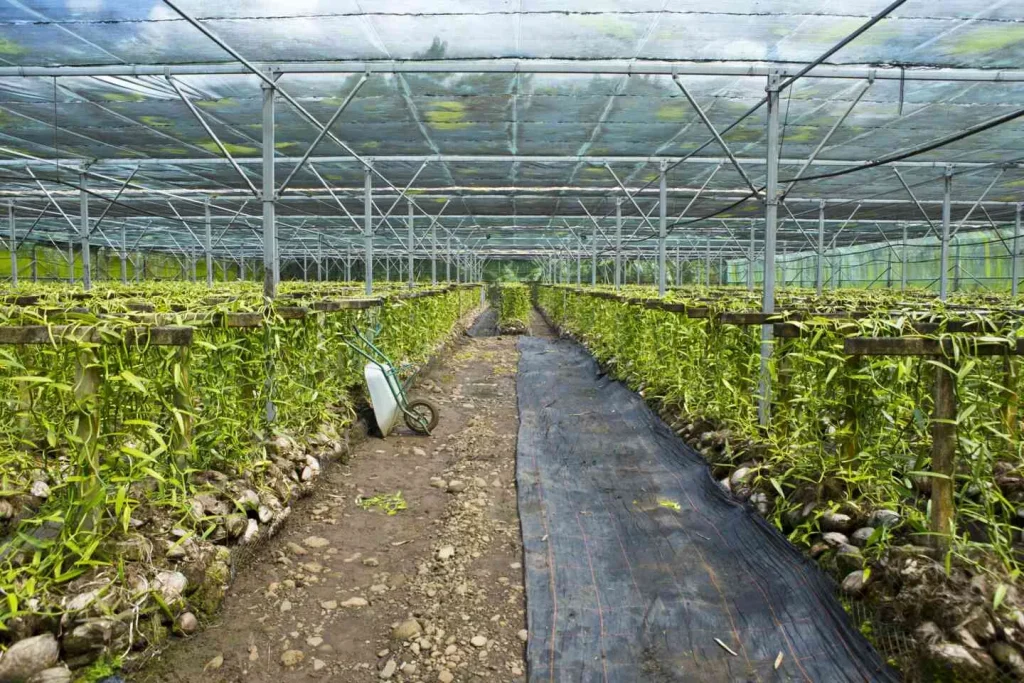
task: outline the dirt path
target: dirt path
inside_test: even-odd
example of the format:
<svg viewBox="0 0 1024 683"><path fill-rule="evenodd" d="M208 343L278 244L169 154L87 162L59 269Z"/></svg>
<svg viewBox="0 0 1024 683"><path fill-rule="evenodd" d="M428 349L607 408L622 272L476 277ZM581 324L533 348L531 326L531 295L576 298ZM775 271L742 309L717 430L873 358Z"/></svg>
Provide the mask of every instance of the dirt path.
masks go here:
<svg viewBox="0 0 1024 683"><path fill-rule="evenodd" d="M515 450L518 421L515 380L518 356L515 337L462 338L423 382L420 390L441 405L441 424L431 437L417 437L405 431L384 441L372 437L357 447L350 462L328 470L315 495L301 503L284 530L237 575L217 621L189 640L179 641L129 678L134 683L229 681L289 683L300 681L525 681L524 642L526 638L521 538L516 504ZM356 500L401 491L408 508L390 516L379 510L363 510Z"/></svg>

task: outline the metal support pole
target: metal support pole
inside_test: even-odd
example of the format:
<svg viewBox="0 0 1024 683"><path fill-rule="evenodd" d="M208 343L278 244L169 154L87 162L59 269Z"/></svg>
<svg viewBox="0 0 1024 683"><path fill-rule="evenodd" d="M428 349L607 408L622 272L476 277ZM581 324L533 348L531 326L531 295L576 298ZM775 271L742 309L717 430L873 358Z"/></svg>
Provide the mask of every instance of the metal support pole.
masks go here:
<svg viewBox="0 0 1024 683"><path fill-rule="evenodd" d="M597 256L598 252L597 239L598 233L596 224L592 229L591 260L591 286L596 286L597 282Z"/></svg>
<svg viewBox="0 0 1024 683"><path fill-rule="evenodd" d="M907 284L907 265L908 247L907 226L904 222L902 226L901 266L901 291L905 291Z"/></svg>
<svg viewBox="0 0 1024 683"><path fill-rule="evenodd" d="M437 285L437 249L436 220L431 227L431 285Z"/></svg>
<svg viewBox="0 0 1024 683"><path fill-rule="evenodd" d="M659 296L664 297L666 293L666 282L667 278L666 267L667 216L667 197L666 162L662 161L660 166L659 207L659 230L658 253L658 280Z"/></svg>
<svg viewBox="0 0 1024 683"><path fill-rule="evenodd" d="M408 286L411 288L415 286L414 271L414 225L413 202L407 202L408 210L408 242L407 246L408 262Z"/></svg>
<svg viewBox="0 0 1024 683"><path fill-rule="evenodd" d="M824 269L824 242L825 220L825 203L823 199L819 204L819 213L818 234L815 283L817 295L821 297L823 289Z"/></svg>
<svg viewBox="0 0 1024 683"><path fill-rule="evenodd" d="M264 283L263 292L265 298L275 299L279 275L279 265L276 230L275 177L275 89L263 81L261 84L262 94L262 208L264 268Z"/></svg>
<svg viewBox="0 0 1024 683"><path fill-rule="evenodd" d="M350 245L346 245L345 260L345 282L352 282L351 273L351 249Z"/></svg>
<svg viewBox="0 0 1024 683"><path fill-rule="evenodd" d="M961 246L958 236L952 236L954 255L953 280L952 292L959 292L961 279Z"/></svg>
<svg viewBox="0 0 1024 683"><path fill-rule="evenodd" d="M68 242L68 256L67 260L69 268L69 283L74 285L75 279L75 261L73 240Z"/></svg>
<svg viewBox="0 0 1024 683"><path fill-rule="evenodd" d="M779 76L777 72L772 72L768 79L766 91L768 95L767 134L767 156L765 205L766 215L762 309L763 313L770 314L775 312L775 261L778 197L779 119ZM761 340L761 356L759 386L759 403L758 407L759 421L762 426L767 426L770 419L770 366L773 344L773 326L765 323L762 327Z"/></svg>
<svg viewBox="0 0 1024 683"><path fill-rule="evenodd" d="M246 277L246 260L244 254L239 259L239 281L245 281Z"/></svg>
<svg viewBox="0 0 1024 683"><path fill-rule="evenodd" d="M749 291L753 291L754 287L754 273L756 264L755 257L755 237L756 221L751 220L748 259L746 284Z"/></svg>
<svg viewBox="0 0 1024 683"><path fill-rule="evenodd" d="M11 281L13 286L18 286L18 267L17 248L16 225L14 205L14 200L8 200L9 241L9 246L11 273Z"/></svg>
<svg viewBox="0 0 1024 683"><path fill-rule="evenodd" d="M948 293L948 271L951 205L952 166L947 166L944 175L944 189L942 209L942 222L940 264L940 301L946 301Z"/></svg>
<svg viewBox="0 0 1024 683"><path fill-rule="evenodd" d="M364 270L365 292L369 297L373 291L373 252L372 213L372 171L368 165L364 171Z"/></svg>
<svg viewBox="0 0 1024 683"><path fill-rule="evenodd" d="M577 286L582 286L582 260L581 256L582 246L582 242L577 238L576 263L576 282Z"/></svg>
<svg viewBox="0 0 1024 683"><path fill-rule="evenodd" d="M316 277L317 281L323 281L325 276L323 264L323 256L322 235L318 235L317 240L316 269ZM329 263L327 269L329 273Z"/></svg>
<svg viewBox="0 0 1024 683"><path fill-rule="evenodd" d="M681 272L681 258L680 247L677 245L675 249L675 273L674 284L679 287L682 283Z"/></svg>
<svg viewBox="0 0 1024 683"><path fill-rule="evenodd" d="M1016 204L1015 217L1014 236L1012 244L1011 269L1011 292L1012 296L1016 297L1018 293L1018 263L1020 251L1019 246L1019 241L1021 234L1021 222L1022 204Z"/></svg>
<svg viewBox="0 0 1024 683"><path fill-rule="evenodd" d="M37 249L34 245L31 250L31 281L35 284L38 280L38 260Z"/></svg>
<svg viewBox="0 0 1024 683"><path fill-rule="evenodd" d="M127 265L128 261L127 252L126 223L122 221L120 232L120 249L119 253L120 279L122 284L127 284Z"/></svg>
<svg viewBox="0 0 1024 683"><path fill-rule="evenodd" d="M89 209L88 199L89 195L85 190L87 182L87 174L81 173L79 181L81 189L80 192L80 227L81 255L83 267L83 279L82 277L83 288L87 291L91 289L91 267Z"/></svg>
<svg viewBox="0 0 1024 683"><path fill-rule="evenodd" d="M446 256L447 254L445 265L446 271L445 282L451 282L451 267L453 255L452 248L452 239L450 231L447 237Z"/></svg>
<svg viewBox="0 0 1024 683"><path fill-rule="evenodd" d="M622 202L622 198L616 198L615 205L616 211L615 248L614 264L615 262L614 279L614 285L616 290L621 289L622 277L622 256L621 252L622 232L622 213L621 208Z"/></svg>
<svg viewBox="0 0 1024 683"><path fill-rule="evenodd" d="M706 236L705 239L705 281L705 285L709 287L711 283L711 240L710 236Z"/></svg>
<svg viewBox="0 0 1024 683"><path fill-rule="evenodd" d="M207 287L212 287L214 278L213 265L212 238L212 229L209 197L204 201L204 218L205 224L204 245Z"/></svg>

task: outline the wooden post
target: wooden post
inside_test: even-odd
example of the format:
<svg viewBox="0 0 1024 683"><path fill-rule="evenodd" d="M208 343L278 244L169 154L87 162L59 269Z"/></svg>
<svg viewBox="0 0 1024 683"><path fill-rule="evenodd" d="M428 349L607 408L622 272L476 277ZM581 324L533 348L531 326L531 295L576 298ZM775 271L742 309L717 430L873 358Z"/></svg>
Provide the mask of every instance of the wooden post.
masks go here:
<svg viewBox="0 0 1024 683"><path fill-rule="evenodd" d="M851 356L845 361L847 378L845 382L846 403L844 411L843 424L848 430L842 441L841 450L843 463L852 463L856 457L859 449L858 434L859 428L857 412L854 405L854 397L857 391L858 382L850 378L858 372L861 362L859 356Z"/></svg>
<svg viewBox="0 0 1024 683"><path fill-rule="evenodd" d="M949 545L954 513L954 483L956 440L956 418L957 412L955 389L956 378L952 359L945 358L942 365L936 364L934 390L934 412L932 422L932 442L931 470L936 476L932 479L930 531L933 533L932 542L935 547L945 548Z"/></svg>
<svg viewBox="0 0 1024 683"><path fill-rule="evenodd" d="M1018 417L1019 396L1017 390L1017 385L1019 373L1019 360L1008 355L1003 360L1004 372L1004 400L1003 413L1004 427L1009 435L1012 442L1016 442L1019 438Z"/></svg>
<svg viewBox="0 0 1024 683"><path fill-rule="evenodd" d="M82 477L78 487L82 508L88 511L89 517L81 521L86 528L95 528L99 515L99 506L105 501L100 476L100 466L97 449L100 432L100 415L98 401L102 377L95 353L89 345L83 345L76 355L74 393L77 416L76 435L79 441L80 457L78 475Z"/></svg>
<svg viewBox="0 0 1024 683"><path fill-rule="evenodd" d="M179 432L176 432L172 440L172 448L176 463L180 469L185 469L188 463L187 456L191 447L193 424L193 412L192 395L189 366L190 362L190 346L184 345L178 347L175 353L175 378L173 399Z"/></svg>

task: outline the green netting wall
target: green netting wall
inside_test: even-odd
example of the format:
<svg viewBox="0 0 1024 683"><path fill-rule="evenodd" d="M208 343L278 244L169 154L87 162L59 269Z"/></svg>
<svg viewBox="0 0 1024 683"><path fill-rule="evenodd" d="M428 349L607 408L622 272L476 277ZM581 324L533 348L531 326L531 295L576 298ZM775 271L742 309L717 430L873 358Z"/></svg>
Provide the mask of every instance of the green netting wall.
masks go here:
<svg viewBox="0 0 1024 683"><path fill-rule="evenodd" d="M951 239L948 260L948 280L951 291L974 290L1009 290L1011 286L1013 236L1011 228L956 235ZM827 251L824 262L824 286L828 288L843 287L871 288L876 287L900 287L903 282L903 246L900 241L890 244L878 243L851 246ZM938 289L941 264L941 246L938 237L932 236L907 241L906 249L906 286L911 287ZM778 256L776 262L776 282L782 286L815 287L817 256L810 251ZM727 277L730 284L742 284L747 282L747 260L731 260L728 265ZM754 266L754 283L759 286L763 278L763 261ZM1018 282L1024 275L1024 259L1018 258ZM1024 248L1024 238L1019 241Z"/></svg>

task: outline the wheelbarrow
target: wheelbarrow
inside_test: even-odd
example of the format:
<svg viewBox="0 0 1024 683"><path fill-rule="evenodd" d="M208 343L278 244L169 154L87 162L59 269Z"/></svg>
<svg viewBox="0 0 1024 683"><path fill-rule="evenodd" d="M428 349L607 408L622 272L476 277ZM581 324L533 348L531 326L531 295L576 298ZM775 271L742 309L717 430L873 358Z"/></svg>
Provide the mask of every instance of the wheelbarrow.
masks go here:
<svg viewBox="0 0 1024 683"><path fill-rule="evenodd" d="M414 375L415 366L411 364L395 365L373 341L381 329L379 325L368 335L364 335L357 327L353 326L354 337L343 339L347 345L368 361L364 367L364 376L378 426L384 438L390 433L401 414L407 426L416 433L429 435L439 422L439 410L432 402L423 398L409 398L406 391ZM400 376L407 372L407 378L404 382Z"/></svg>

